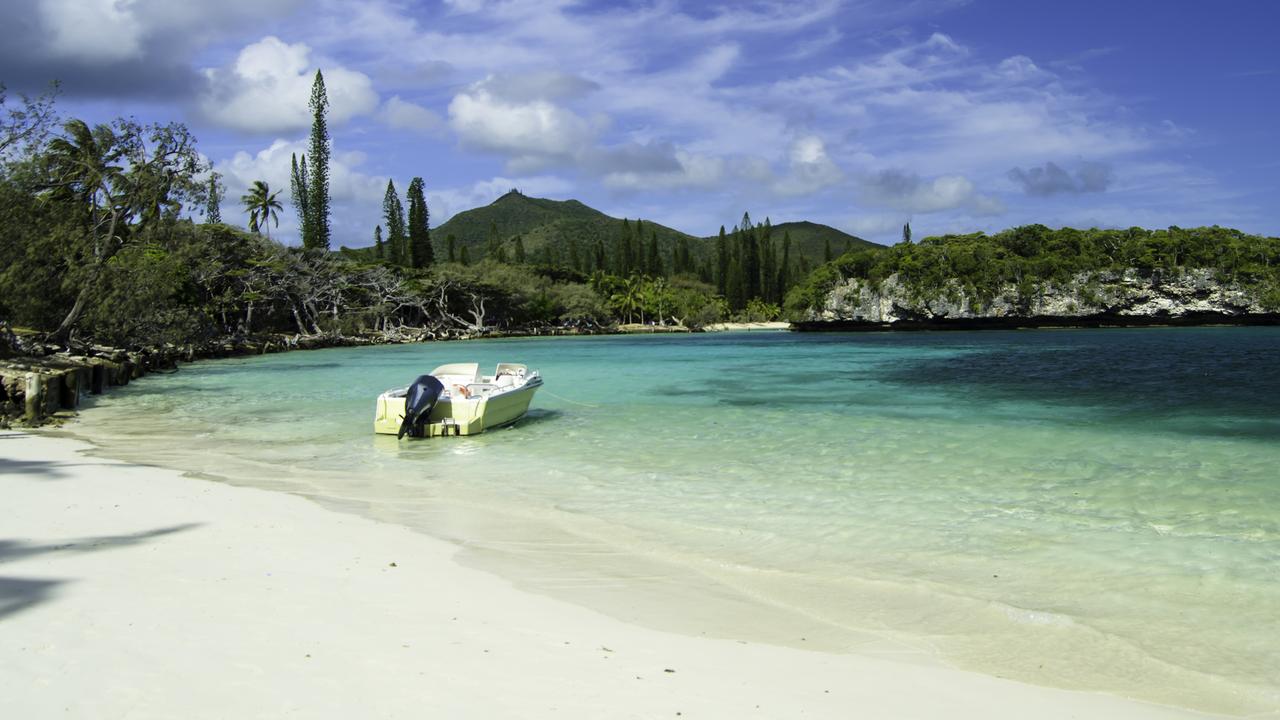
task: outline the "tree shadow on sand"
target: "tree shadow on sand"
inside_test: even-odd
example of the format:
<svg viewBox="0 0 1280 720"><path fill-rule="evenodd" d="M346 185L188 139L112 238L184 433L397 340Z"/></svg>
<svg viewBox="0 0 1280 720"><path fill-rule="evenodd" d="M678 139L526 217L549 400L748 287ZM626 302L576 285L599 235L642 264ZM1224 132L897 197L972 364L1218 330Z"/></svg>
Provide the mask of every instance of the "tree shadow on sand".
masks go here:
<svg viewBox="0 0 1280 720"><path fill-rule="evenodd" d="M0 564L25 560L42 555L65 553L85 553L122 548L142 544L165 536L190 530L199 527L200 523L186 523L131 534L80 538L61 543L49 544L30 543L17 540L0 540ZM0 621L53 598L57 588L72 581L64 579L30 578L0 576Z"/></svg>
<svg viewBox="0 0 1280 720"><path fill-rule="evenodd" d="M0 457L0 477L8 477L25 476L31 478L45 480L57 480L69 478L73 473L68 472L63 468L92 467L98 467L108 465L108 463L92 462L70 462L50 460L18 460Z"/></svg>

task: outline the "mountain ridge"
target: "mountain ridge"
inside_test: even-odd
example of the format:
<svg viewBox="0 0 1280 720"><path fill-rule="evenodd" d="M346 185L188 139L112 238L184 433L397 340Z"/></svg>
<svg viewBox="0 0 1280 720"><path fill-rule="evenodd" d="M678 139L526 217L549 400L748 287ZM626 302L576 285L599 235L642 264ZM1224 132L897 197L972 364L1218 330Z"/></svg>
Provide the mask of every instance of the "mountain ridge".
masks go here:
<svg viewBox="0 0 1280 720"><path fill-rule="evenodd" d="M488 204L459 212L431 231L437 261L447 259L449 235L454 237L455 259L460 258L464 247L471 262L487 256L491 242L496 242L507 256L511 255L515 240L518 236L528 257L534 258L546 253L562 257L570 253L572 244L577 243L576 252L586 256L600 242L607 253L611 251L623 221L642 228L645 241L656 234L661 253L668 258L681 239L688 242L691 255L699 262L707 260L714 253L716 235L698 236L647 219L613 217L576 199L558 200L529 196L513 189ZM832 255L837 256L850 249L878 248L882 246L823 224L810 221L793 221L772 226L772 238L780 243L784 233L791 232L794 257L801 258L812 267L824 262L828 242ZM345 249L350 255L371 256L372 247Z"/></svg>

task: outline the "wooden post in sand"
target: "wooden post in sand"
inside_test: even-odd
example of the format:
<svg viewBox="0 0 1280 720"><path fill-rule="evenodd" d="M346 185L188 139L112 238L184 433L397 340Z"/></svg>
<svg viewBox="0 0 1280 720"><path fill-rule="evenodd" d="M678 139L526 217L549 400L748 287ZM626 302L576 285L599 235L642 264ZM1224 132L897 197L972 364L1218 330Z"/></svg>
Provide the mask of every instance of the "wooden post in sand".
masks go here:
<svg viewBox="0 0 1280 720"><path fill-rule="evenodd" d="M36 373L28 373L26 376L26 382L24 416L26 421L31 424L37 423L41 416L42 405L40 396L42 391L41 382L41 376Z"/></svg>

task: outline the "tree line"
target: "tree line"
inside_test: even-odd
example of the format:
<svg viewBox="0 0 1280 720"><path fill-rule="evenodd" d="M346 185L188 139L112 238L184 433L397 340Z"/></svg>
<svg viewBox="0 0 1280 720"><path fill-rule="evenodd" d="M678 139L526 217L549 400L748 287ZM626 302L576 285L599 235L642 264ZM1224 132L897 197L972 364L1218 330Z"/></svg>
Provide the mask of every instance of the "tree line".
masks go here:
<svg viewBox="0 0 1280 720"><path fill-rule="evenodd" d="M165 343L184 344L268 333L292 334L390 332L413 327L437 335L529 330L552 325L593 329L632 319L698 323L720 320L724 309L711 288L694 278L656 279L637 275L620 282L606 273L587 274L557 267L483 260L475 264L434 259L423 180L416 177L408 188L406 213L391 182L385 202L389 231L380 244L383 257L364 260L329 251L327 167L329 141L323 123L315 122L308 154L294 163L294 201L303 237L302 247L290 247L271 235L283 210L279 195L262 180L252 183L242 198L249 230L226 223L221 208L226 186L200 154L194 136L180 123L141 124L125 117L97 125L57 115L53 94L6 103L0 131L0 325L37 331L56 343L92 340L127 346ZM322 76L317 74L312 108L321 120L326 106Z"/></svg>
<svg viewBox="0 0 1280 720"><path fill-rule="evenodd" d="M841 281L856 277L876 286L895 274L915 300L927 300L959 289L982 305L1012 285L1021 297L1031 298L1049 283L1065 284L1085 274L1134 272L1170 276L1189 269L1211 269L1220 281L1237 283L1252 290L1269 311L1280 311L1280 239L1218 227L1150 229L1098 229L1052 228L1035 224L1013 228L991 235L983 233L942 235L912 243L904 227L904 241L887 249L853 251L817 269L786 296L786 307L794 316L823 304L829 291Z"/></svg>

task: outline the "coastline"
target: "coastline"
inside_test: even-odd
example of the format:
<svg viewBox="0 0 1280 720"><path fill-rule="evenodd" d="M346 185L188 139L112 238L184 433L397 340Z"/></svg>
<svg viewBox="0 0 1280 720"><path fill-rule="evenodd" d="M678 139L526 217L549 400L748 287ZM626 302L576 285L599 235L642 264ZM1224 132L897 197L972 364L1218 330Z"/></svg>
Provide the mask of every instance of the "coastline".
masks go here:
<svg viewBox="0 0 1280 720"><path fill-rule="evenodd" d="M6 703L21 717L130 715L134 717L273 717L288 713L314 717L414 715L434 710L457 716L567 716L846 717L852 712L875 717L1048 718L1187 718L1212 716L1102 695L1038 687L908 659L815 651L649 630L571 604L516 589L503 579L458 564L458 546L395 526L331 511L297 496L197 479L169 470L87 456L88 444L41 433L0 433L0 464L11 511L1 521L0 620L8 640L0 649L0 679L15 690Z"/></svg>
<svg viewBox="0 0 1280 720"><path fill-rule="evenodd" d="M718 323L707 326L703 329L707 332L757 331L784 331L792 329L792 323L781 321L773 321L771 322L734 322Z"/></svg>

